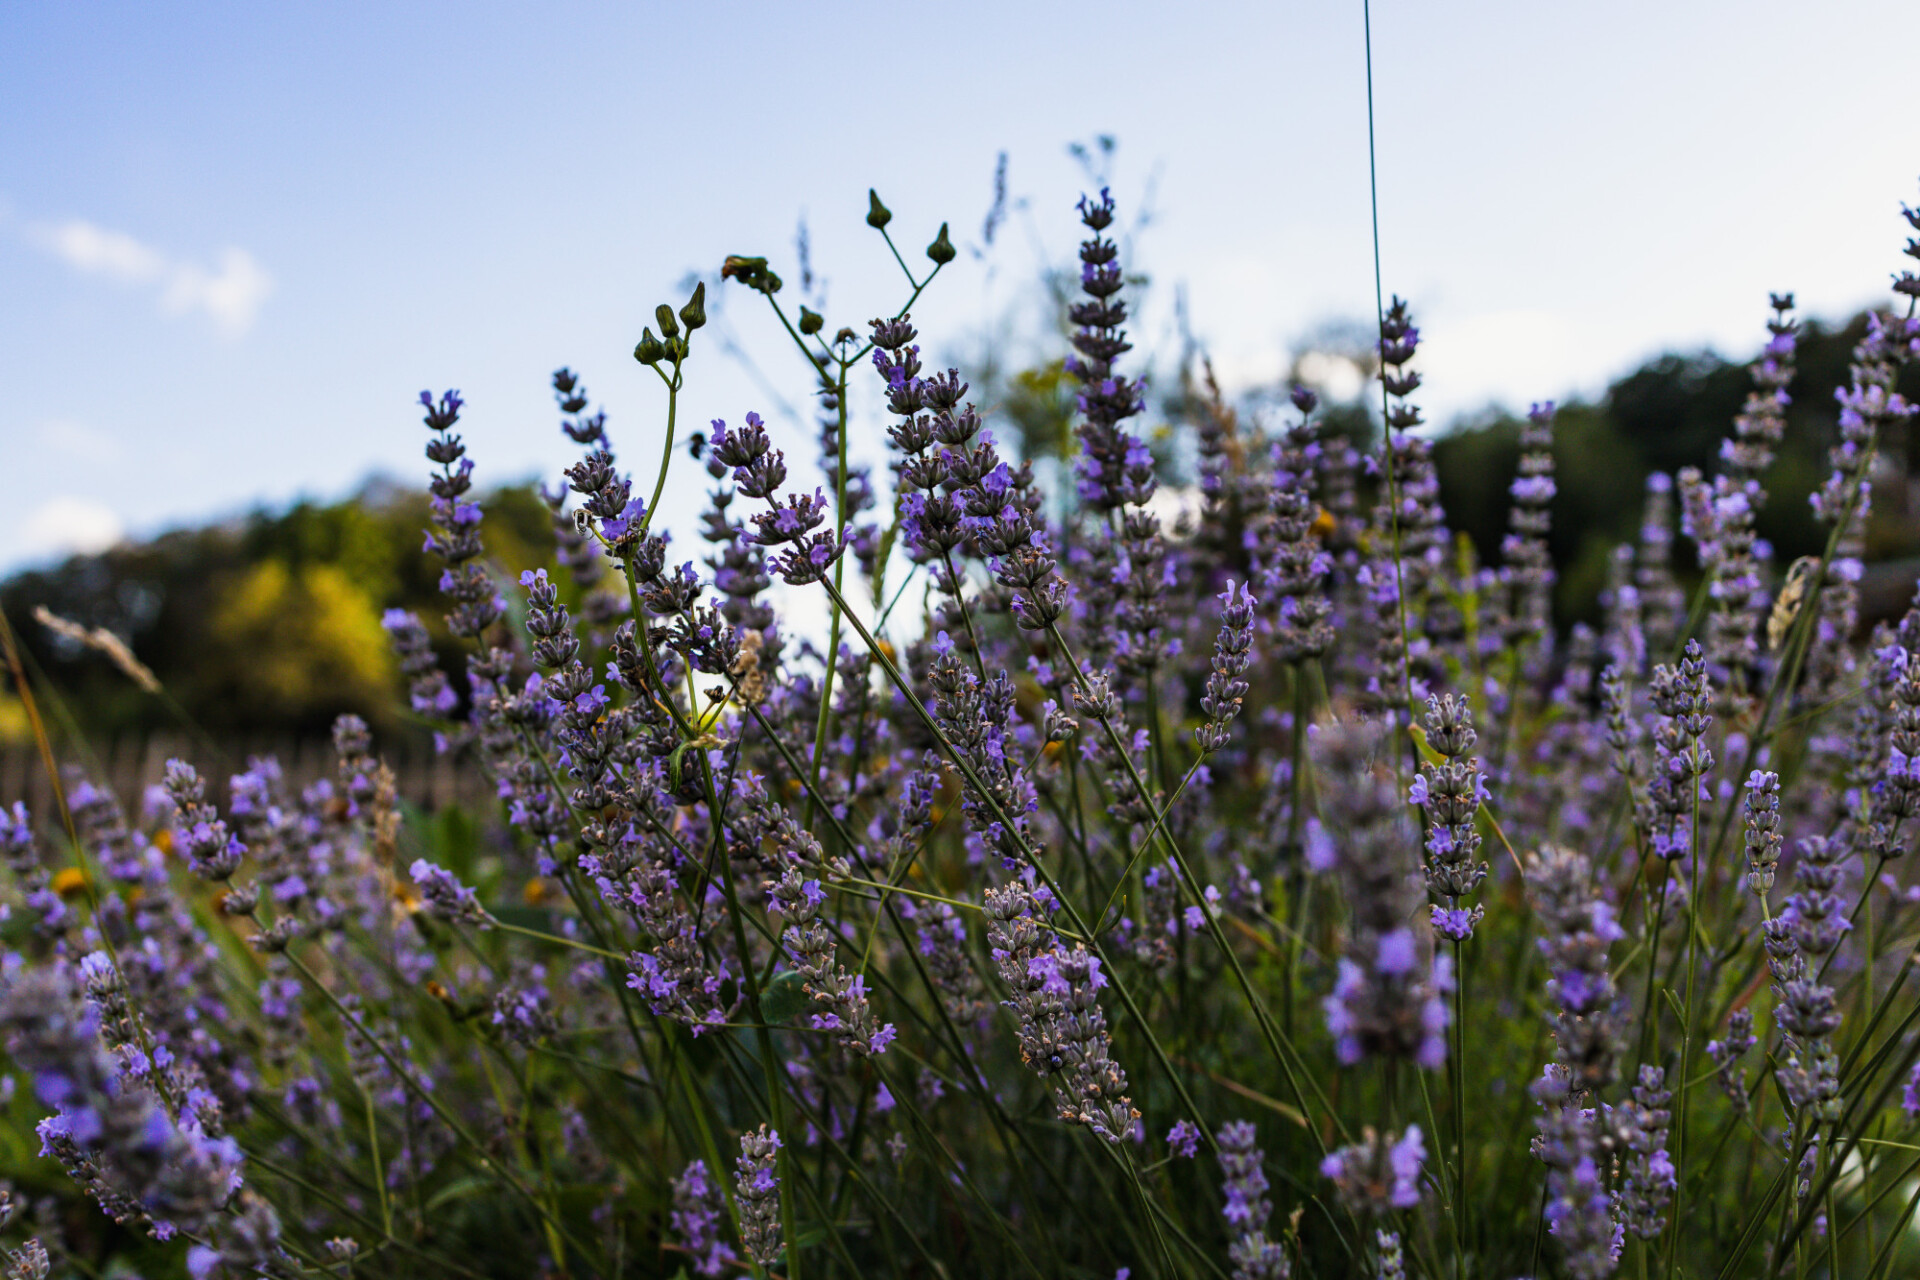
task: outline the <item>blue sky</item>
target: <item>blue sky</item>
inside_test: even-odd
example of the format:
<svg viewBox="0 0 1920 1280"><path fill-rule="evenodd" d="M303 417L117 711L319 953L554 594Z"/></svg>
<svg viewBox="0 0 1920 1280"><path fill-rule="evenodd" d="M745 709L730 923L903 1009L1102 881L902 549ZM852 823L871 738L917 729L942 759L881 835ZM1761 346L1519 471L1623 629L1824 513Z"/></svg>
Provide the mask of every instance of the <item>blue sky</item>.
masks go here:
<svg viewBox="0 0 1920 1280"><path fill-rule="evenodd" d="M1178 283L1195 330L1235 385L1276 377L1298 335L1326 320L1372 314L1360 7L1357 3L790 5L718 1L678 5L11 5L0 20L0 571L76 546L307 495L340 496L370 473L419 474L418 389L458 386L470 400L467 435L486 478L553 477L568 458L545 381L558 364L581 369L632 463L651 467L661 394L628 353L655 305L729 253L766 253L791 269L796 221L807 218L833 324L856 324L898 303L898 271L861 221L870 184L892 204L904 248L922 246L945 218L961 243L978 242L999 151L1025 204L986 261L964 253L916 310L931 351L957 349L1013 298L1038 259L1070 256L1081 173L1064 144L1105 132L1120 139L1114 186L1128 216L1153 177L1156 218L1136 244L1159 288L1140 329L1160 336ZM1910 3L1432 4L1379 0L1373 11L1383 254L1387 287L1413 298L1426 335L1430 416L1596 389L1642 356L1670 347L1755 345L1769 290L1794 289L1807 313L1838 315L1879 298L1903 243L1897 204L1920 197L1920 117L1897 63L1917 26ZM736 417L774 399L749 370L710 347L690 366L689 417ZM763 311L727 298L724 324L788 401L803 400L805 376ZM682 522L700 500L695 484L674 487L667 516Z"/></svg>

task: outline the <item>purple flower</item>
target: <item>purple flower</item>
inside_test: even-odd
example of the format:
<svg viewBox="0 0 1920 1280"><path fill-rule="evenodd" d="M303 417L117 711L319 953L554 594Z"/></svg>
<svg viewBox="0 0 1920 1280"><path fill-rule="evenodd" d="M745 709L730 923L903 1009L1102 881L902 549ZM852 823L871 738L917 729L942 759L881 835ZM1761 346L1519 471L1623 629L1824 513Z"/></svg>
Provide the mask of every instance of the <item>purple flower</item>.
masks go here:
<svg viewBox="0 0 1920 1280"><path fill-rule="evenodd" d="M1333 1182L1339 1199L1352 1213L1382 1216L1394 1210L1417 1208L1421 1200L1420 1180L1425 1154L1423 1136L1417 1125L1411 1125L1399 1136L1378 1133L1370 1127L1363 1130L1361 1142L1331 1151L1320 1163L1320 1174Z"/></svg>

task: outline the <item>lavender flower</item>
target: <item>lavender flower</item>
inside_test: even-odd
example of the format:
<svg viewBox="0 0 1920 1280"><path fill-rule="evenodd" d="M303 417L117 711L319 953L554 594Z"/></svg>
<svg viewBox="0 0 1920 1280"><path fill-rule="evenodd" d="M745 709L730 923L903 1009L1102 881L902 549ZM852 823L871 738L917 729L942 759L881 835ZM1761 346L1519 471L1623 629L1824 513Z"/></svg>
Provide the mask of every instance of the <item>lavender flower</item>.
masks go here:
<svg viewBox="0 0 1920 1280"><path fill-rule="evenodd" d="M1665 1145L1670 1119L1671 1092L1664 1088L1664 1070L1651 1065L1643 1065L1632 1091L1632 1101L1621 1110L1628 1151L1620 1204L1627 1230L1641 1239L1653 1239L1665 1229L1665 1214L1677 1183L1677 1173Z"/></svg>
<svg viewBox="0 0 1920 1280"><path fill-rule="evenodd" d="M1332 603L1325 589L1332 567L1332 557L1315 534L1320 515L1312 499L1321 479L1316 466L1326 448L1310 415L1319 401L1312 391L1296 387L1291 398L1303 417L1288 426L1273 450L1273 465L1267 497L1270 520L1255 531L1260 540L1259 577L1275 631L1276 656L1291 664L1322 655L1333 644Z"/></svg>
<svg viewBox="0 0 1920 1280"><path fill-rule="evenodd" d="M1381 1230L1376 1232L1376 1244L1378 1259L1376 1274L1377 1280L1405 1280L1404 1259L1399 1233Z"/></svg>
<svg viewBox="0 0 1920 1280"><path fill-rule="evenodd" d="M933 903L923 914L919 928L919 951L946 1006L949 1017L959 1026L967 1026L978 1022L990 1012L991 1006L985 999L982 984L966 945L967 931L961 915L946 903Z"/></svg>
<svg viewBox="0 0 1920 1280"><path fill-rule="evenodd" d="M1448 694L1429 697L1425 719L1428 744L1444 758L1440 764L1424 766L1414 784L1415 802L1425 809L1428 816L1426 879L1429 895L1444 899L1446 905L1431 909L1434 932L1457 941L1468 939L1484 914L1483 907L1461 908L1460 899L1477 890L1487 875L1487 863L1474 861L1482 842L1476 828L1477 812L1487 795L1476 758L1467 755L1476 741L1470 706L1462 696Z"/></svg>
<svg viewBox="0 0 1920 1280"><path fill-rule="evenodd" d="M1658 855L1672 862L1691 854L1696 810L1713 799L1702 781L1715 761L1704 739L1711 722L1712 695L1703 650L1697 641L1689 640L1682 661L1676 667L1658 666L1650 683L1650 699L1663 718L1654 729L1655 758L1646 794L1657 820L1652 846Z"/></svg>
<svg viewBox="0 0 1920 1280"><path fill-rule="evenodd" d="M1867 472L1881 443L1913 417L1918 409L1894 389L1901 367L1920 353L1920 318L1869 313L1867 331L1853 353L1849 386L1835 391L1840 407L1838 440L1829 450L1830 476L1810 500L1818 520L1835 526L1835 554L1819 576L1820 589L1814 600L1815 619L1806 656L1806 679L1799 693L1803 702L1816 703L1834 696L1854 666L1846 644L1858 625L1859 581L1873 488Z"/></svg>
<svg viewBox="0 0 1920 1280"><path fill-rule="evenodd" d="M680 1176L672 1179L673 1207L670 1217L671 1228L695 1259L695 1270L704 1277L719 1277L736 1258L734 1249L721 1238L726 1216L720 1189L711 1179L705 1161L697 1159L689 1164Z"/></svg>
<svg viewBox="0 0 1920 1280"><path fill-rule="evenodd" d="M1195 733L1195 744L1202 753L1214 753L1227 743L1230 723L1238 714L1249 685L1242 677L1251 660L1251 629L1255 599L1243 589L1236 600L1234 583L1229 579L1226 591L1219 597L1223 603L1220 629L1202 708L1208 719Z"/></svg>
<svg viewBox="0 0 1920 1280"><path fill-rule="evenodd" d="M1622 1022L1607 957L1611 943L1624 936L1611 907L1595 892L1588 858L1570 849L1547 845L1529 857L1526 867L1529 895L1543 930L1537 945L1548 963L1548 994L1558 1007L1551 1018L1557 1046L1556 1062L1567 1074L1567 1087L1586 1093L1600 1089L1614 1081Z"/></svg>
<svg viewBox="0 0 1920 1280"><path fill-rule="evenodd" d="M769 908L779 910L783 922L782 941L792 952L807 991L822 1010L811 1017L812 1027L832 1032L839 1043L857 1056L882 1054L898 1032L892 1024L877 1025L869 1005L863 976L849 974L837 963L832 932L819 913L827 895L817 880L803 879L800 870L789 866L780 880L766 885L772 903Z"/></svg>
<svg viewBox="0 0 1920 1280"><path fill-rule="evenodd" d="M1284 1245L1268 1239L1266 1231L1272 1208L1267 1196L1269 1185L1262 1168L1264 1156L1256 1144L1257 1134L1252 1123L1238 1121L1225 1124L1216 1136L1225 1198L1223 1214L1236 1237L1229 1246L1229 1258L1234 1267L1233 1280L1285 1280L1291 1273Z"/></svg>
<svg viewBox="0 0 1920 1280"><path fill-rule="evenodd" d="M1674 577L1672 567L1673 522L1672 477L1659 471L1648 475L1639 544L1634 569L1634 600L1643 629L1645 650L1654 653L1670 652L1685 620L1687 598Z"/></svg>
<svg viewBox="0 0 1920 1280"><path fill-rule="evenodd" d="M1533 1151L1548 1169L1545 1215L1550 1233L1557 1239L1564 1254L1567 1272L1577 1280L1603 1280L1615 1270L1624 1237L1624 1228L1615 1222L1600 1163L1601 1150L1596 1111L1579 1105L1570 1070L1560 1063L1549 1064L1530 1090L1543 1109Z"/></svg>
<svg viewBox="0 0 1920 1280"><path fill-rule="evenodd" d="M419 401L426 410L425 425L436 434L426 448L427 457L442 468L430 481L433 528L427 531L423 550L440 558L447 566L440 579L441 591L455 604L446 621L455 635L477 640L505 611L505 603L486 572L476 561L484 548L478 531L483 516L479 504L463 500L471 488L473 464L459 436L453 432L464 403L457 391L447 391L436 401L429 391L421 391Z"/></svg>
<svg viewBox="0 0 1920 1280"><path fill-rule="evenodd" d="M1097 202L1083 196L1079 204L1082 221L1092 235L1080 244L1081 287L1088 300L1073 304L1069 313L1077 328L1072 341L1078 355L1068 360L1067 369L1082 385L1077 404L1084 420L1077 431L1084 453L1076 468L1081 500L1097 511L1109 511L1129 503L1144 504L1155 485L1151 458L1137 439L1127 434L1119 425L1145 408L1143 386L1113 374L1113 362L1130 347L1123 330L1128 308L1119 295L1124 283L1116 245L1102 234L1113 221L1114 205L1109 192L1103 189Z"/></svg>
<svg viewBox="0 0 1920 1280"><path fill-rule="evenodd" d="M56 1112L38 1126L44 1152L59 1161L73 1180L119 1222L140 1225L163 1241L180 1231L203 1233L213 1230L221 1252L231 1251L239 1260L267 1261L279 1229L265 1205L248 1201L237 1215L221 1216L240 1184L240 1152L235 1142L206 1127L218 1114L212 1107L204 1120L197 1106L172 1118L138 1076L103 1051L95 1016L83 1010L67 980L55 970L37 969L20 976L0 996L0 1032L13 1059L30 1074L37 1097Z"/></svg>
<svg viewBox="0 0 1920 1280"><path fill-rule="evenodd" d="M1795 873L1798 890L1788 898L1784 912L1764 923L1764 936L1775 999L1775 1023L1785 1035L1784 1060L1774 1073L1783 1093L1796 1110L1807 1109L1816 1120L1836 1121L1841 1115L1839 1057L1831 1039L1842 1020L1834 988L1821 982L1806 959L1830 954L1850 927L1834 889L1844 844L1818 835L1803 840Z"/></svg>
<svg viewBox="0 0 1920 1280"><path fill-rule="evenodd" d="M1550 504L1555 496L1553 445L1554 404L1550 401L1531 405L1520 439L1521 454L1517 477L1509 488L1513 503L1509 517L1509 533L1502 542L1501 582L1511 596L1508 642L1516 644L1548 635L1551 625L1551 596L1555 575L1546 538L1551 528Z"/></svg>
<svg viewBox="0 0 1920 1280"><path fill-rule="evenodd" d="M1351 822L1333 858L1351 913L1346 949L1339 962L1333 990L1323 1003L1338 1059L1348 1066L1370 1055L1408 1058L1431 1070L1444 1065L1449 1016L1444 996L1452 985L1451 959L1434 953L1427 922L1412 923L1420 896L1407 853L1411 834L1399 820L1390 785L1372 751L1377 740L1362 728L1321 733L1329 761L1323 775L1346 779L1352 790L1345 804Z"/></svg>
<svg viewBox="0 0 1920 1280"><path fill-rule="evenodd" d="M1747 884L1754 893L1764 899L1771 891L1781 850L1779 776L1771 771L1754 770L1747 779L1745 806L1746 820L1744 842L1748 864Z"/></svg>
<svg viewBox="0 0 1920 1280"><path fill-rule="evenodd" d="M180 760L169 760L166 767L165 787L176 808L186 855L196 874L211 880L224 881L234 875L247 851L238 838L231 835L215 808L205 801L205 784L191 766Z"/></svg>
<svg viewBox="0 0 1920 1280"><path fill-rule="evenodd" d="M45 1280L50 1270L50 1260L44 1247L37 1237L27 1240L19 1249L8 1249L4 1261L4 1280Z"/></svg>
<svg viewBox="0 0 1920 1280"><path fill-rule="evenodd" d="M36 933L49 938L58 934L67 922L70 912L52 887L52 876L41 858L28 812L24 804L15 801L9 810L0 810L0 860L7 865L27 905L34 913L34 928Z"/></svg>
<svg viewBox="0 0 1920 1280"><path fill-rule="evenodd" d="M1421 1200L1420 1180L1425 1154L1423 1135L1417 1125L1409 1125L1401 1135L1381 1134L1369 1127L1363 1129L1361 1142L1329 1152L1320 1165L1321 1175L1332 1181L1343 1205L1356 1215L1384 1216L1392 1211L1416 1208Z"/></svg>
<svg viewBox="0 0 1920 1280"><path fill-rule="evenodd" d="M1706 1047L1707 1056L1715 1065L1718 1085L1738 1113L1745 1113L1750 1105L1743 1075L1742 1058L1758 1043L1752 1032L1752 1011L1742 1007L1729 1015L1726 1036L1722 1039L1710 1041Z"/></svg>
<svg viewBox="0 0 1920 1280"><path fill-rule="evenodd" d="M1127 1075L1111 1055L1111 1039L1096 993L1109 982L1100 963L1082 944L1066 950L1046 923L1042 899L1019 882L987 891L985 907L993 959L1012 996L1007 1003L1018 1019L1018 1041L1023 1060L1052 1085L1061 1119L1088 1125L1099 1137L1116 1144L1131 1136L1138 1115L1127 1096Z"/></svg>
<svg viewBox="0 0 1920 1280"><path fill-rule="evenodd" d="M780 1135L764 1124L755 1131L743 1133L740 1140L741 1155L737 1158L735 1181L742 1243L748 1255L763 1266L773 1264L783 1251L780 1205L779 1179L774 1172L778 1152L783 1145Z"/></svg>
<svg viewBox="0 0 1920 1280"><path fill-rule="evenodd" d="M409 869L409 874L421 893L427 913L448 923L468 924L484 930L492 927L493 918L480 904L475 890L464 885L450 872L424 859L416 859Z"/></svg>

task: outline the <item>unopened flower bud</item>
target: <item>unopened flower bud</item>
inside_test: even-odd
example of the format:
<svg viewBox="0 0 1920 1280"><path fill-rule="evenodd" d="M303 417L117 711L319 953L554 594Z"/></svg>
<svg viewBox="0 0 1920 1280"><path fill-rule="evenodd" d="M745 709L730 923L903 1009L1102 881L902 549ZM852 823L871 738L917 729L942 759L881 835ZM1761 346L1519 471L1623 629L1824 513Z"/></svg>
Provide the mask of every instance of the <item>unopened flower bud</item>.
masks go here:
<svg viewBox="0 0 1920 1280"><path fill-rule="evenodd" d="M880 200L876 192L871 188L869 192L870 204L870 209L866 218L867 224L876 229L884 229L893 216Z"/></svg>
<svg viewBox="0 0 1920 1280"><path fill-rule="evenodd" d="M273 954L286 951L289 945L299 935L299 923L293 916L281 916L273 921L266 930L253 936L250 941L254 948L262 953Z"/></svg>
<svg viewBox="0 0 1920 1280"><path fill-rule="evenodd" d="M640 363L651 366L657 364L665 355L665 348L648 327L643 331L643 337L634 349L634 357Z"/></svg>
<svg viewBox="0 0 1920 1280"><path fill-rule="evenodd" d="M948 225L943 222L936 237L926 250L927 257L938 265L944 265L952 261L956 256L956 251L949 239Z"/></svg>
<svg viewBox="0 0 1920 1280"><path fill-rule="evenodd" d="M679 312L679 317L689 332L704 326L707 318L704 304L705 298L705 286L703 281L697 284L689 301Z"/></svg>
<svg viewBox="0 0 1920 1280"><path fill-rule="evenodd" d="M803 305L800 309L798 328L802 334L811 336L820 332L824 325L824 318Z"/></svg>
<svg viewBox="0 0 1920 1280"><path fill-rule="evenodd" d="M678 334L678 326L673 312L669 305L663 303L656 306L656 319L662 329L663 336L670 339Z"/></svg>

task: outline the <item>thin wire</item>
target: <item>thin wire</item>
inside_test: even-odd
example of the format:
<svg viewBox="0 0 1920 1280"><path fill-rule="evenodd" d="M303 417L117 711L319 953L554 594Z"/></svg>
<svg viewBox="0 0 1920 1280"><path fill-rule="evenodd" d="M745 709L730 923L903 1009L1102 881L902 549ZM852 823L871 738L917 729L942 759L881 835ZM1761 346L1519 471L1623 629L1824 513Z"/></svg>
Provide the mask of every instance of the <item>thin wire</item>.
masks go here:
<svg viewBox="0 0 1920 1280"><path fill-rule="evenodd" d="M1375 120L1370 27L1370 0L1363 0L1363 24L1365 43L1370 198L1372 231L1372 244L1376 299L1376 315L1380 341L1384 344L1384 312L1378 208L1377 173L1375 154ZM1383 431L1387 407L1387 390L1382 379Z"/></svg>
<svg viewBox="0 0 1920 1280"><path fill-rule="evenodd" d="M1363 0L1363 23L1366 71L1370 198L1376 301L1376 358L1382 398L1381 468L1388 495L1393 543L1394 582L1402 648L1400 661L1410 724L1412 692L1410 644L1408 640L1405 589L1401 555L1400 496L1397 491L1388 388L1384 360L1385 339L1375 151L1375 122L1370 29L1370 0ZM1418 768L1418 753L1414 747L1413 762Z"/></svg>

